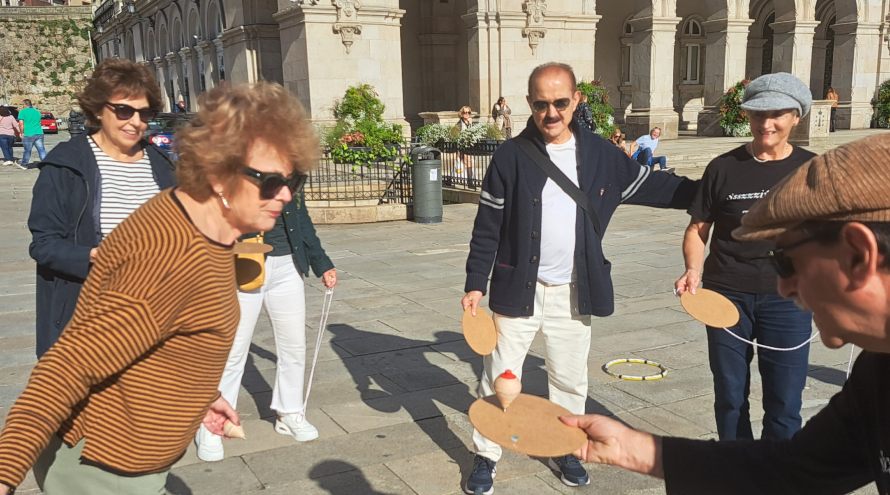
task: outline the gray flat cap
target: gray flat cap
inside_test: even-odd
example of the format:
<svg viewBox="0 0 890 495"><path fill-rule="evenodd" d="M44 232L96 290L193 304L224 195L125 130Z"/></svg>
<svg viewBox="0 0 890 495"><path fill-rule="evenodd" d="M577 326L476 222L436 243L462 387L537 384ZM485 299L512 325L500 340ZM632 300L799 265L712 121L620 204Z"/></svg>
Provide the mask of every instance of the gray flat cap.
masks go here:
<svg viewBox="0 0 890 495"><path fill-rule="evenodd" d="M811 90L801 80L789 73L774 73L761 76L750 82L746 88L741 106L742 109L752 111L771 111L787 109L798 109L802 118L809 112L812 102Z"/></svg>

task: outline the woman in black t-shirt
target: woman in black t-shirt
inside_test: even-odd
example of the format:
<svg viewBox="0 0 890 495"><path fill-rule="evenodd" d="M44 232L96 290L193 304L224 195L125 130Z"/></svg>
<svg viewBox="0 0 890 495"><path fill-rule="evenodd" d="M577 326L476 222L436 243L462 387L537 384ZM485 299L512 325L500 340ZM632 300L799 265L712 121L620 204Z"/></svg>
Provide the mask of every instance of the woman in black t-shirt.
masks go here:
<svg viewBox="0 0 890 495"><path fill-rule="evenodd" d="M815 155L787 142L792 129L809 110L811 99L809 88L789 73L763 75L749 84L742 105L750 121L753 138L751 142L715 158L706 169L699 192L688 212L692 217L684 235L683 249L686 271L674 284L679 295L687 291L694 292L701 280L704 287L719 292L735 303L740 313L740 322L729 330L740 336L767 346L789 348L805 342L811 335L811 314L797 308L794 302L778 295L776 287L777 275L766 256L773 247L771 242L738 242L730 236L749 208L789 173ZM707 327L710 368L714 377L715 401L714 405L718 434L721 440L753 439L749 410L750 366L754 353L754 347L717 328ZM801 426L801 395L806 379L809 344L796 350L786 352L764 349L758 349L758 363L763 389L763 438L782 439L791 437ZM711 236L710 254L704 260L705 246Z"/></svg>

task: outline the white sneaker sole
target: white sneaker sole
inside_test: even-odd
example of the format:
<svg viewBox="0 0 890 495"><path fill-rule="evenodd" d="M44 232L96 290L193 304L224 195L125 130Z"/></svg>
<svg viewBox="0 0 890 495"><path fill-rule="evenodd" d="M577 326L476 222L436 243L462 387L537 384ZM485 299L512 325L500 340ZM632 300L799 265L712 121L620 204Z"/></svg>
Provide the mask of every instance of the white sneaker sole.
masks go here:
<svg viewBox="0 0 890 495"><path fill-rule="evenodd" d="M290 436L299 442L308 442L316 439L320 436L317 431L309 432L299 432L295 433L285 424L279 420L276 420L274 429L277 433Z"/></svg>
<svg viewBox="0 0 890 495"><path fill-rule="evenodd" d="M479 492L470 490L465 484L463 488L465 493L469 495L492 495L494 492L494 481L496 477L496 466L492 471L491 475L492 477L492 487L487 491L483 491Z"/></svg>

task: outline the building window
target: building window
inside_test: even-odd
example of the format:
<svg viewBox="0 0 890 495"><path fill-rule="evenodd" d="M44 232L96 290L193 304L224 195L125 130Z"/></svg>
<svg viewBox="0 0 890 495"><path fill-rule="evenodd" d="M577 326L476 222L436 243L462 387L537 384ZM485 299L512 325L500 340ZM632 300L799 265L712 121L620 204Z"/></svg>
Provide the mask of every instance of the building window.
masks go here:
<svg viewBox="0 0 890 495"><path fill-rule="evenodd" d="M693 19L687 19L683 25L678 37L680 50L678 54L680 59L679 64L679 76L683 84L698 84L700 80L702 56L702 48L704 45L704 33L700 21Z"/></svg>
<svg viewBox="0 0 890 495"><path fill-rule="evenodd" d="M700 45L694 44L686 45L686 68L684 81L690 83L699 83L700 50Z"/></svg>

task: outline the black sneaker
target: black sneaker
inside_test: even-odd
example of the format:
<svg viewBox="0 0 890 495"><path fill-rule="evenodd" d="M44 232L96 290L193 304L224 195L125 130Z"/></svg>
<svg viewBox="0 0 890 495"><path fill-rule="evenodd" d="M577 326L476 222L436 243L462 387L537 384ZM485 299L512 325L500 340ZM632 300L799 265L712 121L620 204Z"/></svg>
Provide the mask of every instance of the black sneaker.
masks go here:
<svg viewBox="0 0 890 495"><path fill-rule="evenodd" d="M568 486L581 486L588 485L590 481L588 474L578 459L572 455L565 455L567 456L553 458L549 459L548 464L550 468L561 473L561 479L564 484Z"/></svg>
<svg viewBox="0 0 890 495"><path fill-rule="evenodd" d="M490 495L494 493L493 484L493 480L496 475L496 462L477 454L474 459L473 469L467 480L464 490L468 495Z"/></svg>

